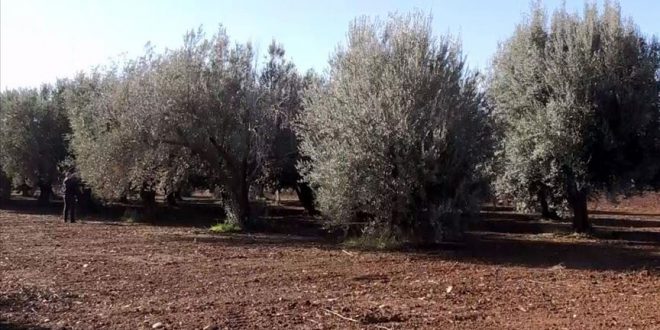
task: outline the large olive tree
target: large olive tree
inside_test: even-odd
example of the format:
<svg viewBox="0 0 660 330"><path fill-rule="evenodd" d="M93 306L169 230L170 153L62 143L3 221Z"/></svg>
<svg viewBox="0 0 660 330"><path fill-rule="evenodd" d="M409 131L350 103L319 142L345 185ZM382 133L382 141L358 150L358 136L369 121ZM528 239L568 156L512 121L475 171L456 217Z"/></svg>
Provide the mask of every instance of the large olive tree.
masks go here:
<svg viewBox="0 0 660 330"><path fill-rule="evenodd" d="M121 68L117 65L105 70L98 69L89 74L81 74L71 81L67 97L67 105L73 130L71 137L74 163L86 184L90 185L97 195L105 199L120 199L131 193L139 193L146 206L153 206L156 189L171 192L179 187L196 164L196 158L170 146L154 144L144 137L144 133L133 119L146 106L155 106L153 69L160 59L149 50L146 55L136 60L127 61Z"/></svg>
<svg viewBox="0 0 660 330"><path fill-rule="evenodd" d="M310 161L302 163L306 180L317 188L318 206L330 224L343 225L353 222L364 222L371 228L388 232L395 236L428 240L443 239L450 224L459 224L463 214L476 210L479 204L477 196L481 180L480 164L484 162L488 153L487 116L482 106L482 96L478 88L477 74L468 71L458 42L445 37L438 39L432 35L430 19L420 14L392 15L385 22L363 18L355 20L350 26L347 45L338 49L331 59L328 82L309 89L306 95L299 132L302 139L301 150Z"/></svg>
<svg viewBox="0 0 660 330"><path fill-rule="evenodd" d="M141 127L146 140L159 146L173 146L200 159L207 168L215 184L223 189L227 197L226 206L230 220L247 227L254 215L250 208L250 189L263 173L263 164L267 161L269 147L273 137L274 115L265 89L259 82L255 54L250 44L231 44L223 28L212 39L206 39L201 32L191 33L187 36L183 47L166 53L161 62L154 70L155 82L155 107L146 106L134 119L136 127Z"/></svg>
<svg viewBox="0 0 660 330"><path fill-rule="evenodd" d="M144 191L165 183L171 189L191 174L206 175L211 186L221 187L230 219L241 225L248 225L251 218L249 194L251 187L262 175L272 142L276 111L271 108L273 99L277 99L279 105L286 102L281 97L273 98L259 78L254 51L249 43L231 45L224 28L208 40L200 30L187 33L183 46L157 54L149 51L143 56L124 65L122 69L107 70L79 83L78 95L71 96L71 108L76 114L72 116L74 132L72 140L77 162L85 180L89 182L100 192L119 194L129 186L138 186Z"/></svg>
<svg viewBox="0 0 660 330"><path fill-rule="evenodd" d="M69 128L63 105L62 94L65 88L63 84L59 84L55 87L46 84L39 89L24 89L6 90L0 96L0 163L4 172L4 181L9 177L16 183L24 183L40 187L40 201L46 203L50 198L53 184L59 177L58 164L65 158L67 149L65 138ZM7 183L3 182L5 188Z"/></svg>
<svg viewBox="0 0 660 330"><path fill-rule="evenodd" d="M659 125L657 72L660 67L660 46L655 40L644 37L631 21L622 19L619 6L606 3L601 12L596 5L587 5L582 16L568 13L564 8L555 11L549 24L542 8L535 6L527 19L517 27L513 36L502 45L494 60L489 94L495 107L503 138L499 150L501 175L496 186L499 192L512 197L522 206L528 205L530 193L543 190L556 205L566 204L573 211L574 229L581 232L589 229L587 199L595 193L604 191L618 192L644 188L659 165L652 160L658 152Z"/></svg>

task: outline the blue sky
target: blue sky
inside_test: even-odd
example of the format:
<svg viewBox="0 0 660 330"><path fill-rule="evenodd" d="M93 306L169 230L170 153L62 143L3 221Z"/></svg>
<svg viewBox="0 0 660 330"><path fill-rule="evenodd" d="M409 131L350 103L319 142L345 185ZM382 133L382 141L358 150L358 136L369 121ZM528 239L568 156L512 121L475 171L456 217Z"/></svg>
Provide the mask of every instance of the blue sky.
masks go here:
<svg viewBox="0 0 660 330"><path fill-rule="evenodd" d="M275 38L284 45L288 55L302 71L312 67L321 72L326 66L329 54L343 41L350 21L359 15L384 16L393 11L406 12L415 9L432 12L435 34L451 33L460 36L471 67L483 69L497 48L497 44L508 37L529 7L529 0L503 0L499 1L475 0L372 0L332 0L326 1L282 0L278 1L252 0L1 0L0 5L0 89L19 87L37 86L43 82L53 82L56 77L70 77L76 72L104 63L123 54L131 58L141 53L146 42L150 41L159 48L178 47L185 31L202 25L208 34L214 33L219 23L223 23L234 41L251 41L263 49ZM660 0L623 0L621 4L625 16L631 16L645 34L660 35ZM584 1L565 0L568 8L578 10L583 7ZM560 0L545 0L545 6L551 10L562 4Z"/></svg>

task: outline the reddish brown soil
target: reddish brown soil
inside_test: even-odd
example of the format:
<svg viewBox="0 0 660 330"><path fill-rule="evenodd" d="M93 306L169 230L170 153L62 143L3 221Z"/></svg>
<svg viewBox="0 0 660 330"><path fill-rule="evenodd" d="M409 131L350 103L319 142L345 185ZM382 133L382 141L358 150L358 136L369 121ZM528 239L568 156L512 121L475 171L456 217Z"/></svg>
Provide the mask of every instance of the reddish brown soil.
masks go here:
<svg viewBox="0 0 660 330"><path fill-rule="evenodd" d="M620 198L615 201L608 200L606 197L599 198L591 202L591 207L600 211L609 212L626 213L631 214L660 216L660 193L648 193L641 195L635 195L625 198Z"/></svg>
<svg viewBox="0 0 660 330"><path fill-rule="evenodd" d="M470 234L465 245L440 247L423 251L375 252L351 250L314 238L269 234L212 235L201 229L110 223L88 218L82 223L64 224L54 215L42 215L0 210L0 328L14 329L49 328L86 329L151 329L157 322L167 329L238 328L290 328L313 329L329 328L400 329L422 328L483 329L503 328L512 329L660 329L660 245L656 242L609 241L562 234L519 234L484 232Z"/></svg>

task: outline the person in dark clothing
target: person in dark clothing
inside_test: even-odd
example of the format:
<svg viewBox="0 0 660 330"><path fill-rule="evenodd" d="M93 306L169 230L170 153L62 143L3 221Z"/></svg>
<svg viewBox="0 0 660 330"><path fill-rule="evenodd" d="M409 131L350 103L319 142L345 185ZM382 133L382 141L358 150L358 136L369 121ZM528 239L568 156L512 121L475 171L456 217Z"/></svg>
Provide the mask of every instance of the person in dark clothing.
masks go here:
<svg viewBox="0 0 660 330"><path fill-rule="evenodd" d="M76 202L79 196L79 183L78 179L73 172L69 172L66 177L63 183L64 205L64 209L63 216L66 223L68 218L72 224L75 222L75 214Z"/></svg>

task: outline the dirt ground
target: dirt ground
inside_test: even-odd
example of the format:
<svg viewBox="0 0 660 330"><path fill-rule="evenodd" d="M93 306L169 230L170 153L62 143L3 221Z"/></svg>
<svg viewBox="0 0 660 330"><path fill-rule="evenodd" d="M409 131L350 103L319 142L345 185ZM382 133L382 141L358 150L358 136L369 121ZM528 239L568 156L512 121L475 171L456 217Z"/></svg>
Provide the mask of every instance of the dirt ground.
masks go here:
<svg viewBox="0 0 660 330"><path fill-rule="evenodd" d="M594 238L524 229L513 233L483 230L470 232L464 245L409 251L366 251L348 250L318 237L277 234L248 234L214 235L199 227L146 225L109 222L90 217L76 224L64 224L55 213L0 210L0 329L153 329L238 329L243 328L344 329L348 328L377 329L447 328L464 329L660 329L660 242L655 240L660 234L660 211L656 200L645 210L600 203L596 216L606 220L597 229L606 232L638 230L646 234L639 240ZM493 223L514 215L506 212L494 212ZM531 219L512 219L512 223L532 223Z"/></svg>

